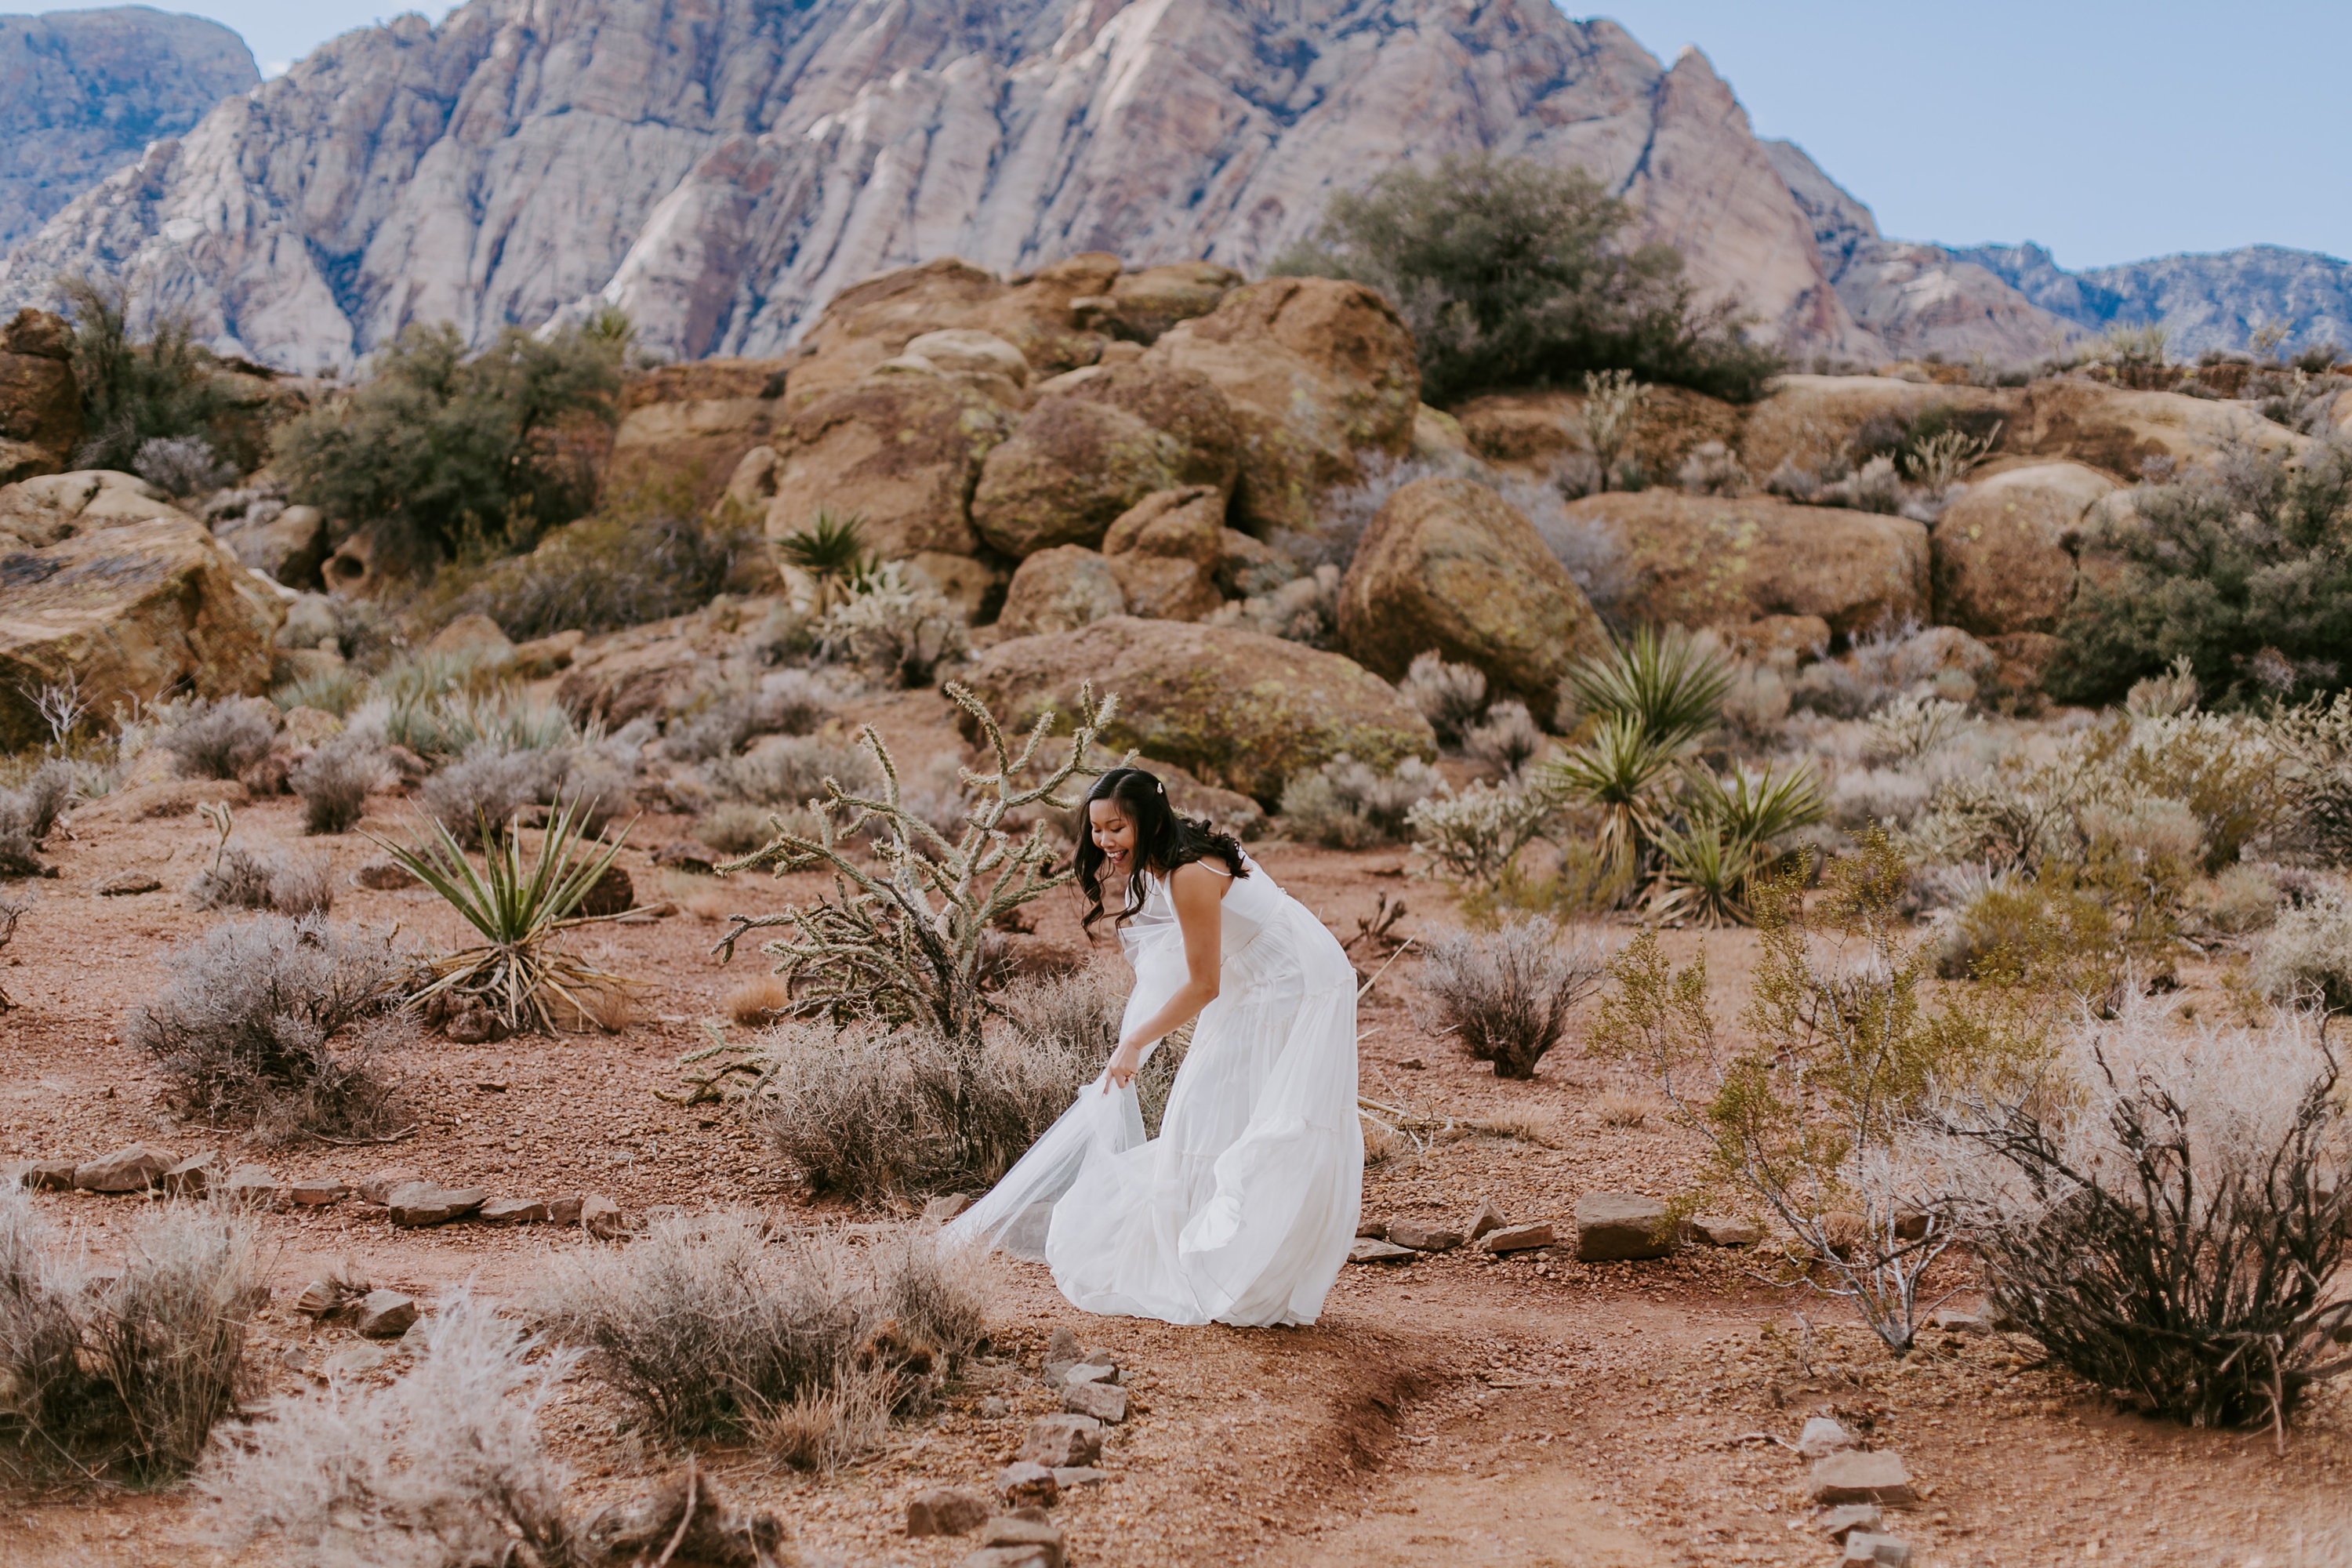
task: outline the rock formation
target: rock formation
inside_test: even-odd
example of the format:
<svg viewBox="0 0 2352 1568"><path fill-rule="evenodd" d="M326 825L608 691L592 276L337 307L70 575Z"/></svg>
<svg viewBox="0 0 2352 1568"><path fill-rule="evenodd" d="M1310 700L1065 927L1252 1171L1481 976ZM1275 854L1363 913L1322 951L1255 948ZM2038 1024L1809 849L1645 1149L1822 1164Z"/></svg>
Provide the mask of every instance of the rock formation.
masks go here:
<svg viewBox="0 0 2352 1568"><path fill-rule="evenodd" d="M250 52L236 33L209 19L137 6L0 16L0 144L8 150L0 172L0 253L31 236L68 202L124 164L135 161L150 141L184 134L225 98L253 89L260 79Z"/></svg>
<svg viewBox="0 0 2352 1568"><path fill-rule="evenodd" d="M607 0L470 0L436 26L413 15L339 38L88 191L0 268L0 302L40 303L61 270L140 271L153 297L186 306L215 346L296 370L344 365L414 321L454 321L474 341L609 299L630 310L647 345L683 357L775 354L841 289L890 268L951 256L1007 274L1087 251L1251 271L1318 224L1328 196L1400 160L1482 149L1584 167L1643 207L1643 233L1680 243L1701 286L1738 294L1764 328L1810 350L1874 361L1886 353L1840 303L1811 245L1809 221L1772 170L1728 89L1695 51L1665 69L1612 21L1572 22L1545 0L1313 0L1273 9L1230 0L1017 0L977 9L937 0L815 0L792 6L621 7ZM1148 336L1189 310L1182 276L1138 274L1090 308L1097 330Z"/></svg>
<svg viewBox="0 0 2352 1568"><path fill-rule="evenodd" d="M2324 344L2352 345L2352 263L2326 255L2269 245L2253 245L2221 253L2168 256L2074 273L2060 268L2045 248L2028 244L1954 248L1948 254L1998 276L2042 310L2090 331L2158 321L2167 325L2173 354L2188 358L2209 349L2243 349L2257 328L2274 325L2285 329L2288 350Z"/></svg>

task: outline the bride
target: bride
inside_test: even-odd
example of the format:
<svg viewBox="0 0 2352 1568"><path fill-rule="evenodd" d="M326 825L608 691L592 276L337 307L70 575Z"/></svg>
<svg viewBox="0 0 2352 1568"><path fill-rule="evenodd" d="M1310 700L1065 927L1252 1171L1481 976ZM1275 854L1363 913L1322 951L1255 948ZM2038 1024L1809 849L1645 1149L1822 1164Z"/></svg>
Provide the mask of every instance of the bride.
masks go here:
<svg viewBox="0 0 2352 1568"><path fill-rule="evenodd" d="M1106 892L1120 902L1115 919L1135 983L1108 1067L995 1187L943 1234L950 1244L983 1243L1045 1261L1070 1302L1092 1313L1249 1326L1313 1322L1349 1251L1360 1214L1363 1146L1357 1115L1356 977L1340 947L1314 915L1276 886L1233 837L1173 814L1160 779L1139 768L1114 768L1088 791L1076 866L1089 927L1104 915ZM1196 1019L1157 1138L1146 1142L1133 1080L1165 1036Z"/></svg>

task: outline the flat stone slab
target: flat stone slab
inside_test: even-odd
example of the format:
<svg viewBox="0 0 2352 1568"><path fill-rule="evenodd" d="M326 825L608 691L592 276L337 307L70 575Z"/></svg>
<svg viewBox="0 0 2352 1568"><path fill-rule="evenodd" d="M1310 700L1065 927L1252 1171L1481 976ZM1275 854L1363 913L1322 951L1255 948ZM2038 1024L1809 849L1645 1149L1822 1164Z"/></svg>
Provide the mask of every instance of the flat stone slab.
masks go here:
<svg viewBox="0 0 2352 1568"><path fill-rule="evenodd" d="M1123 1421L1127 1413L1129 1394L1126 1389L1107 1382L1087 1382L1071 1381L1064 1384L1062 1405L1065 1412L1089 1417L1107 1425L1115 1425Z"/></svg>
<svg viewBox="0 0 2352 1568"><path fill-rule="evenodd" d="M1465 1238L1460 1231L1427 1226L1410 1221L1399 1220L1387 1226L1386 1240L1391 1244L1419 1252L1440 1253L1452 1250L1463 1245Z"/></svg>
<svg viewBox="0 0 2352 1568"><path fill-rule="evenodd" d="M134 1142L76 1166L73 1184L78 1189L105 1193L142 1191L157 1184L164 1173L179 1163L179 1157L169 1151Z"/></svg>
<svg viewBox="0 0 2352 1568"><path fill-rule="evenodd" d="M275 1207L286 1201L287 1189L269 1170L257 1165L236 1166L215 1188L233 1204L248 1206Z"/></svg>
<svg viewBox="0 0 2352 1568"><path fill-rule="evenodd" d="M1111 1479L1111 1473L1100 1468L1090 1467L1060 1467L1052 1471L1057 1484L1063 1489L1083 1487L1100 1486Z"/></svg>
<svg viewBox="0 0 2352 1568"><path fill-rule="evenodd" d="M329 1177L311 1177L293 1180L287 1186L287 1197L290 1203L299 1206L327 1206L341 1201L351 1194L352 1188L340 1179Z"/></svg>
<svg viewBox="0 0 2352 1568"><path fill-rule="evenodd" d="M1845 1564L1872 1564L1878 1568L1907 1568L1912 1561L1912 1550L1908 1543L1893 1535L1857 1530L1844 1538L1842 1563Z"/></svg>
<svg viewBox="0 0 2352 1568"><path fill-rule="evenodd" d="M1671 1240L1659 1240L1658 1228L1667 1214L1663 1203L1640 1194L1611 1192L1588 1194L1579 1199L1575 1208L1579 1260L1589 1262L1646 1260L1664 1257L1671 1249Z"/></svg>
<svg viewBox="0 0 2352 1568"><path fill-rule="evenodd" d="M473 1216L478 1222L489 1224L518 1224L541 1222L551 1217L549 1205L537 1200L509 1197L496 1197L485 1202Z"/></svg>
<svg viewBox="0 0 2352 1568"><path fill-rule="evenodd" d="M373 1173L356 1184L356 1190L362 1201L368 1204L381 1205L386 1203L391 1193L398 1188L426 1180L420 1172L405 1167L391 1167Z"/></svg>
<svg viewBox="0 0 2352 1568"><path fill-rule="evenodd" d="M387 1194L386 1205L392 1223L403 1228L420 1228L445 1224L473 1213L487 1202L490 1194L480 1188L449 1189L426 1182L415 1182L400 1187Z"/></svg>
<svg viewBox="0 0 2352 1568"><path fill-rule="evenodd" d="M1352 1264L1397 1262L1409 1260L1420 1255L1412 1248L1372 1238L1360 1238L1350 1245L1347 1261Z"/></svg>
<svg viewBox="0 0 2352 1568"><path fill-rule="evenodd" d="M1550 1221L1495 1228L1484 1236L1481 1245L1487 1253L1497 1254L1538 1248L1557 1245L1559 1239L1557 1228Z"/></svg>
<svg viewBox="0 0 2352 1568"><path fill-rule="evenodd" d="M100 897L136 896L161 890L163 884L159 879L145 872L125 871L107 879L96 889Z"/></svg>
<svg viewBox="0 0 2352 1568"><path fill-rule="evenodd" d="M1833 1454L1816 1462L1808 1482L1808 1496L1818 1504L1828 1506L1873 1502L1884 1506L1905 1506L1918 1500L1900 1456L1889 1450L1853 1451Z"/></svg>
<svg viewBox="0 0 2352 1568"><path fill-rule="evenodd" d="M1827 1416L1815 1416L1806 1420L1797 1441L1797 1452L1807 1459L1818 1459L1858 1447L1858 1440L1837 1421Z"/></svg>
<svg viewBox="0 0 2352 1568"><path fill-rule="evenodd" d="M1752 1221L1734 1216L1717 1215L1698 1215L1690 1222L1689 1228L1694 1237L1710 1245L1727 1247L1753 1246L1761 1241L1764 1234L1761 1226Z"/></svg>

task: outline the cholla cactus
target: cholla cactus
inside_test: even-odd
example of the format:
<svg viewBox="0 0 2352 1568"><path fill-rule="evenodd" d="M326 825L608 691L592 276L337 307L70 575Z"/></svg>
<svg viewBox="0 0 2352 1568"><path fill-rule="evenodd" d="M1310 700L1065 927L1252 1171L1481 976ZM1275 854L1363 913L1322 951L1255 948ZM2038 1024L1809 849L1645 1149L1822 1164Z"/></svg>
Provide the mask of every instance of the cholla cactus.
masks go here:
<svg viewBox="0 0 2352 1568"><path fill-rule="evenodd" d="M870 724L859 735L882 774L878 798L851 793L828 775L825 799L811 801L818 836L783 828L769 845L720 868L727 873L765 865L781 873L821 865L834 873L833 893L814 905L762 916L738 916L715 950L725 959L750 931L782 926L787 934L762 945L792 988L793 1011L804 1016L932 1022L950 1041L976 1048L987 1006L981 987L984 937L1005 915L1069 882L1075 871L1053 868L1059 854L1041 819L1016 839L1007 821L1048 811L1073 811L1078 802L1057 794L1072 778L1093 778L1107 769L1090 759L1096 739L1116 711L1116 697L1096 701L1089 683L1077 697L1077 723L1066 757L1048 769L1040 760L1055 716L1050 708L1039 717L1016 755L986 705L962 686L950 685L946 692L978 725L995 767L992 773L961 769L961 779L971 801L961 836L951 842L903 798L900 772L887 745ZM850 852L860 834L877 842L870 859Z"/></svg>

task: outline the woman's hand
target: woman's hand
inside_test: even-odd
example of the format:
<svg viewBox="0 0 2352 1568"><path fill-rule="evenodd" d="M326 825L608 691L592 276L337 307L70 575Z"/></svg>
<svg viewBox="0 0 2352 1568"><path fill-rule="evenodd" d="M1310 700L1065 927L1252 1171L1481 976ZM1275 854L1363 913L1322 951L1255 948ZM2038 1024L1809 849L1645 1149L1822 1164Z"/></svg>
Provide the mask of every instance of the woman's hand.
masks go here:
<svg viewBox="0 0 2352 1568"><path fill-rule="evenodd" d="M1122 1040L1111 1058L1106 1072L1105 1094L1114 1087L1124 1089L1130 1086L1139 1068L1144 1044L1138 1040Z"/></svg>

